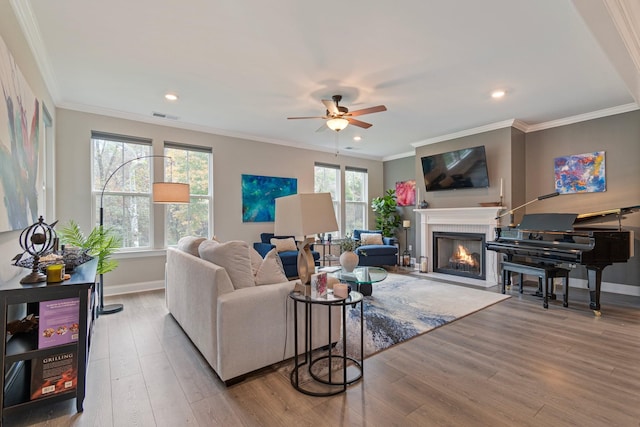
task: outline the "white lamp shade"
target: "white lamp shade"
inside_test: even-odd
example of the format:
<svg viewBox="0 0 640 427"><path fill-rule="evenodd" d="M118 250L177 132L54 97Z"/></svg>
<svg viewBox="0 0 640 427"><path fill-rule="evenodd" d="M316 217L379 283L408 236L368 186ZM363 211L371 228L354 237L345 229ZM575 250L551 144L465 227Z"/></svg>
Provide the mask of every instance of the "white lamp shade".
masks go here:
<svg viewBox="0 0 640 427"><path fill-rule="evenodd" d="M326 124L330 129L338 132L346 128L349 123L350 122L346 119L342 118L334 118L327 121Z"/></svg>
<svg viewBox="0 0 640 427"><path fill-rule="evenodd" d="M411 225L411 221L409 220L403 220L403 228L410 228Z"/></svg>
<svg viewBox="0 0 640 427"><path fill-rule="evenodd" d="M160 203L174 204L178 203L190 203L190 184L180 183L158 182L153 184L153 203Z"/></svg>
<svg viewBox="0 0 640 427"><path fill-rule="evenodd" d="M319 233L337 231L338 227L330 193L306 193L282 197L275 199L275 221L274 234L278 236L287 236L304 237Z"/></svg>

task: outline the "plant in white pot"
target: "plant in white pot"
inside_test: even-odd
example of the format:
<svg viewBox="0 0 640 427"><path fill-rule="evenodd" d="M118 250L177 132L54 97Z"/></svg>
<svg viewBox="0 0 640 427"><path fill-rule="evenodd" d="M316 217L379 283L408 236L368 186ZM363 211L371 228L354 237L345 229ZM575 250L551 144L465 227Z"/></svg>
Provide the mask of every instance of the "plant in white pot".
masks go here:
<svg viewBox="0 0 640 427"><path fill-rule="evenodd" d="M358 255L354 252L356 248L360 245L360 242L354 239L350 234L346 234L345 238L340 241L340 247L341 251L340 260L340 264L343 270L347 272L353 272L354 268L358 265L359 261Z"/></svg>

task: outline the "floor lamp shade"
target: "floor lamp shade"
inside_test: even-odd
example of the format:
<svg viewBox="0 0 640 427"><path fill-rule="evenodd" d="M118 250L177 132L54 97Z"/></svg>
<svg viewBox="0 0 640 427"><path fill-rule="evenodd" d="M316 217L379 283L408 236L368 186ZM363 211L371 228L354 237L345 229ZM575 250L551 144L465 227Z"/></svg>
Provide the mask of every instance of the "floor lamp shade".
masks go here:
<svg viewBox="0 0 640 427"><path fill-rule="evenodd" d="M336 231L338 227L330 193L307 193L275 198L275 220L274 235L279 236L294 236L298 242L298 274L303 284L309 283L311 275L314 271L314 263L309 246L315 239L306 237L320 233Z"/></svg>
<svg viewBox="0 0 640 427"><path fill-rule="evenodd" d="M162 182L153 183L153 203L190 203L190 188L189 184L182 183Z"/></svg>

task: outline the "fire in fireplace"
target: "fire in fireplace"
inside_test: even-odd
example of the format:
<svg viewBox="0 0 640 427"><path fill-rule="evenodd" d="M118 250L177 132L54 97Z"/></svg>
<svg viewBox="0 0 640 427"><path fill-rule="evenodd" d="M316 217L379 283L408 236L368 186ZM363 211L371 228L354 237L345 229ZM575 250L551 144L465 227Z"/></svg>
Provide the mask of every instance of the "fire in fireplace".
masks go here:
<svg viewBox="0 0 640 427"><path fill-rule="evenodd" d="M448 274L485 280L485 235L477 233L434 232L433 235L433 263L434 261L433 271Z"/></svg>

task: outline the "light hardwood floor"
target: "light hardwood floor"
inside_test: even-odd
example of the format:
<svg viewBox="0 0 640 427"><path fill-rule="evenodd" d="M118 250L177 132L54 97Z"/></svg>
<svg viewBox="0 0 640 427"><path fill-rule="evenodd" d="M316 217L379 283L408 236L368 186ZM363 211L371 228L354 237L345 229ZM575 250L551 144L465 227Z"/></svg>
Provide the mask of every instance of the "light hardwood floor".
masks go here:
<svg viewBox="0 0 640 427"><path fill-rule="evenodd" d="M546 311L538 298L528 295L521 296L513 289L512 298L370 357L364 361L364 380L350 387L346 393L328 398L309 397L294 390L286 377L272 368L265 369L226 389L165 309L162 290L107 299L109 303L123 302L126 310L118 314L100 317L96 326L89 364L88 387L84 413L75 414L75 401L67 401L5 420L5 426L256 426L441 426L640 426L640 297L602 294L602 317L596 318L588 308L586 291L572 289L569 309L554 301Z"/></svg>

